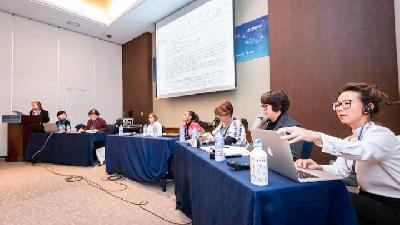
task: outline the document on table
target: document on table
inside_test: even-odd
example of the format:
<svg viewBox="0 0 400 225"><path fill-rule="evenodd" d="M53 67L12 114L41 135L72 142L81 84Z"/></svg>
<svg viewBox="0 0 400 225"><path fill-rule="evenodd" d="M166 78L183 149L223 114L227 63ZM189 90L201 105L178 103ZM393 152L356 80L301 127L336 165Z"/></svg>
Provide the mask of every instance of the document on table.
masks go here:
<svg viewBox="0 0 400 225"><path fill-rule="evenodd" d="M244 156L248 156L250 153L247 149L243 147L231 146L224 146L224 152L225 156L234 155L242 154L240 155ZM213 152L211 151L215 149L215 146L204 146L200 148L207 152Z"/></svg>

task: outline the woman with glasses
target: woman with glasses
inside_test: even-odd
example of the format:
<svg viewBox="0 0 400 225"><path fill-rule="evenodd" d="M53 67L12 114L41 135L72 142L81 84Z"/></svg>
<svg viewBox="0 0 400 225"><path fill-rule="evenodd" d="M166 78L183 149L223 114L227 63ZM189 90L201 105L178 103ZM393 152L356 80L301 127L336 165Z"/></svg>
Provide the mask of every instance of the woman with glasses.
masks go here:
<svg viewBox="0 0 400 225"><path fill-rule="evenodd" d="M148 117L148 125L146 131L146 135L151 136L162 136L162 125L158 120L158 118L156 114L152 113L150 113Z"/></svg>
<svg viewBox="0 0 400 225"><path fill-rule="evenodd" d="M288 114L289 104L289 100L287 95L283 91L277 90L279 91L271 91L264 93L261 97L261 106L265 117L260 120L256 120L252 127L261 129L270 130L277 130L283 127L300 126L299 122L291 118ZM299 141L290 145L291 151L294 161L302 157L303 141Z"/></svg>
<svg viewBox="0 0 400 225"><path fill-rule="evenodd" d="M232 145L236 146L247 147L248 143L246 139L246 133L245 128L241 122L241 121L233 117L233 107L231 102L226 100L221 100L216 106L214 112L216 116L220 121L219 125L215 129L212 133L214 136L218 130L222 130L222 136L224 137L225 145Z"/></svg>
<svg viewBox="0 0 400 225"><path fill-rule="evenodd" d="M282 128L277 131L284 135L280 138L289 140L289 144L302 140L313 142L317 145L322 147L323 152L338 156L337 160L332 166L320 165L310 159L296 161L296 166L303 168L322 170L335 174L340 175L348 174L351 169L355 171L360 190L359 194L352 194L353 204L356 210L357 215L360 224L400 224L400 141L389 128L377 125L372 120L379 111L380 107L380 103L384 102L388 105L394 104L388 100L388 96L373 85L362 83L348 83L339 91L337 99L333 107L341 123L348 125L352 130L352 135L344 139L337 138L326 134L297 127Z"/></svg>

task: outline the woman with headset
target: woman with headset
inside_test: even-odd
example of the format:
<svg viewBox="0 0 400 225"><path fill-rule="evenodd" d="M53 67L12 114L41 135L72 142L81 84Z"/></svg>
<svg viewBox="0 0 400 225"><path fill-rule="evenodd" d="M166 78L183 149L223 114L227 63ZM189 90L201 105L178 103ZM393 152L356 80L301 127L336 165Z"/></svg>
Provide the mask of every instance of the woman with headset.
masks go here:
<svg viewBox="0 0 400 225"><path fill-rule="evenodd" d="M388 96L377 88L376 86L363 83L347 83L339 92L335 103L333 103L333 107L341 123L348 125L352 130L352 135L344 139L337 138L320 132L313 131L298 127L292 127L282 128L277 131L283 135L281 138L289 140L289 143L294 143L301 140L310 141L321 147L323 152L338 156L338 158L333 165L320 165L310 159L301 159L296 161L296 166L303 168L321 170L334 174L340 175L344 175L353 170L356 174L360 190L358 194L351 194L352 199L357 215L360 224L400 224L400 142L393 132L387 128L375 124L372 120L374 116L379 112L379 106L381 102L391 105L393 103L388 100Z"/></svg>

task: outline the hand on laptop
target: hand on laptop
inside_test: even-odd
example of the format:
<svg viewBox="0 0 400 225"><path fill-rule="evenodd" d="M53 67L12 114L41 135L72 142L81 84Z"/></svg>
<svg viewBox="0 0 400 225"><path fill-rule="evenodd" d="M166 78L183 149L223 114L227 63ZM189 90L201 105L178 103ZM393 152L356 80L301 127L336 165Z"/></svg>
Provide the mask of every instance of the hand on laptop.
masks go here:
<svg viewBox="0 0 400 225"><path fill-rule="evenodd" d="M302 140L310 142L318 143L322 142L320 133L315 131L309 130L299 127L293 126L295 127L284 127L277 130L278 133L282 135L281 138L282 139L288 140L288 143L291 144Z"/></svg>
<svg viewBox="0 0 400 225"><path fill-rule="evenodd" d="M296 167L307 169L318 170L322 170L322 166L318 164L314 161L311 159L297 159L295 163Z"/></svg>

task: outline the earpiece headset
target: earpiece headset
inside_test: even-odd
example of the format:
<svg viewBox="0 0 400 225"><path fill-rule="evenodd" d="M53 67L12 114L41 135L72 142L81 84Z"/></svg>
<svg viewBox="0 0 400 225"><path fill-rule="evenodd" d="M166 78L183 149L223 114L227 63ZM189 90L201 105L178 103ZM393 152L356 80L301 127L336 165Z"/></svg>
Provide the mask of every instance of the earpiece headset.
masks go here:
<svg viewBox="0 0 400 225"><path fill-rule="evenodd" d="M365 116L366 115L370 114L373 110L373 108L368 104L364 106L362 110L362 112Z"/></svg>

